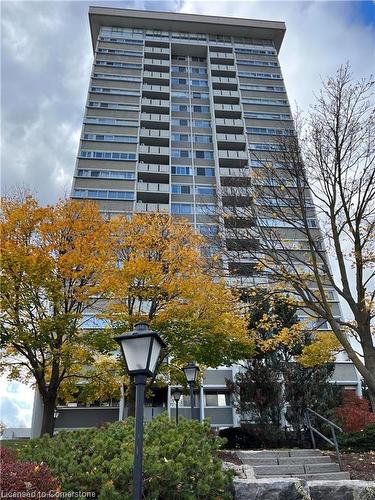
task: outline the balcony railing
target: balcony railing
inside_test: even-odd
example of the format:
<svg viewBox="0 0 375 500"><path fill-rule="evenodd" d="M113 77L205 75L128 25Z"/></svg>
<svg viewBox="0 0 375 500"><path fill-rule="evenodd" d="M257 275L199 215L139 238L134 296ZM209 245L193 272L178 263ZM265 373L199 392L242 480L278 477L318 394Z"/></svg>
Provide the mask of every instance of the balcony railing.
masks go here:
<svg viewBox="0 0 375 500"><path fill-rule="evenodd" d="M169 204L151 203L147 203L137 202L135 205L135 211L138 212L144 213L145 212L153 212L168 213L169 211Z"/></svg>
<svg viewBox="0 0 375 500"><path fill-rule="evenodd" d="M157 164L138 163L138 171L141 172L153 173L168 174L170 170L169 165Z"/></svg>
<svg viewBox="0 0 375 500"><path fill-rule="evenodd" d="M137 184L137 188L138 192L143 192L162 193L169 193L170 188L169 184L152 183L142 182L138 182Z"/></svg>

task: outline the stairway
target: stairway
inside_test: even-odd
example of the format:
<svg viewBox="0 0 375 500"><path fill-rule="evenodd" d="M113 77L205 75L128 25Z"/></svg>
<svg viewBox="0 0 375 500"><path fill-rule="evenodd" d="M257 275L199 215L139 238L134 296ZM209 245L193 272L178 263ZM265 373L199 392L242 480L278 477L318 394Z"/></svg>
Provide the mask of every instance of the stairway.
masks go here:
<svg viewBox="0 0 375 500"><path fill-rule="evenodd" d="M295 477L304 479L308 481L317 480L335 480L350 479L350 474L347 472L341 472L338 464L331 461L330 457L323 455L320 450L308 449L296 449L294 450L272 450L250 451L237 451L237 455L243 464L251 466L257 479L263 478L282 477Z"/></svg>

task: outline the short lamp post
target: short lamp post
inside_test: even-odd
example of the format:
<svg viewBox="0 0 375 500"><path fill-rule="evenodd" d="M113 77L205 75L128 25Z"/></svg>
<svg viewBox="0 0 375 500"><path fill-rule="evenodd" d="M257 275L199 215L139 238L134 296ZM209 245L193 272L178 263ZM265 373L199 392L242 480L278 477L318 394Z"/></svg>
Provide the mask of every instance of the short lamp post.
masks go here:
<svg viewBox="0 0 375 500"><path fill-rule="evenodd" d="M186 380L190 387L190 391L191 413L191 418L193 421L194 417L194 384L196 380L199 371L199 367L192 362L189 362L183 369L185 376Z"/></svg>
<svg viewBox="0 0 375 500"><path fill-rule="evenodd" d="M176 424L178 424L179 420L179 412L178 414L179 408L179 401L181 397L182 393L181 389L175 388L172 394L176 404Z"/></svg>
<svg viewBox="0 0 375 500"><path fill-rule="evenodd" d="M114 339L120 344L128 373L134 377L136 389L135 430L134 466L133 469L133 500L142 500L142 494L143 456L143 434L144 402L145 388L147 377L154 375L158 359L161 351L165 344L158 334L150 330L147 323L139 323L134 326L134 330L123 334Z"/></svg>

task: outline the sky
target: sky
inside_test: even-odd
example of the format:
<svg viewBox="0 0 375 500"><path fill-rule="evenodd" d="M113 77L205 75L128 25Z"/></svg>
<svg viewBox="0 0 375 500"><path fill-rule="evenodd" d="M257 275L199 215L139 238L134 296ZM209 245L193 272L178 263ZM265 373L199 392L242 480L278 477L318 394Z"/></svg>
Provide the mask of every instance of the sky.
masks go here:
<svg viewBox="0 0 375 500"><path fill-rule="evenodd" d="M4 193L19 185L31 189L43 204L52 203L69 194L78 146L93 56L88 21L88 5L129 8L286 21L287 30L279 57L291 105L307 111L319 89L321 79L333 74L340 64L350 61L355 79L365 77L375 70L375 3L371 1L296 1L292 2L256 0L169 0L94 1L90 2L72 1L1 1L1 138L1 186ZM18 384L3 384L0 394L4 406L0 418L13 427L30 425L32 400L31 393Z"/></svg>

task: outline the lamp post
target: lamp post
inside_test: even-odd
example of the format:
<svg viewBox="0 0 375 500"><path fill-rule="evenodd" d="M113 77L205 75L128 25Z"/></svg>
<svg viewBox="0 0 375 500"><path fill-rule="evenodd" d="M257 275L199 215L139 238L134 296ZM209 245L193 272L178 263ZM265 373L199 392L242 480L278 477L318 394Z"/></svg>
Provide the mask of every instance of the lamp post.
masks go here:
<svg viewBox="0 0 375 500"><path fill-rule="evenodd" d="M143 448L143 433L144 401L145 387L147 376L153 376L154 374L161 350L166 345L157 333L150 330L147 323L139 323L134 326L134 330L118 336L115 340L120 344L128 373L133 376L136 388L135 434L134 462L133 471L133 500L142 500Z"/></svg>
<svg viewBox="0 0 375 500"><path fill-rule="evenodd" d="M186 380L190 387L190 391L191 413L191 418L193 421L194 417L194 384L196 380L199 371L199 367L192 362L189 362L183 369L185 376Z"/></svg>
<svg viewBox="0 0 375 500"><path fill-rule="evenodd" d="M179 418L178 409L179 411L179 401L181 397L182 393L181 389L175 388L172 394L176 404L176 424L178 424Z"/></svg>

